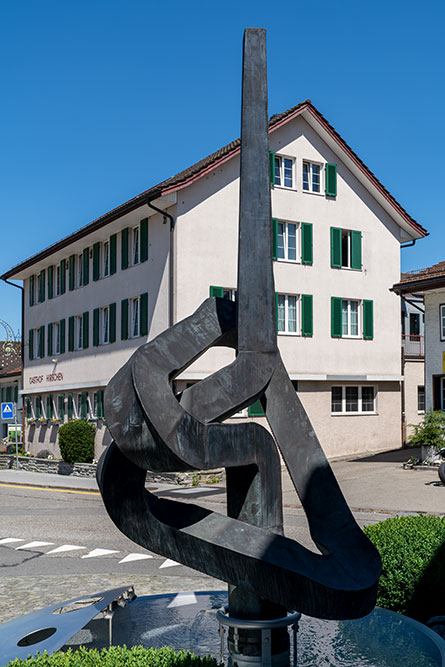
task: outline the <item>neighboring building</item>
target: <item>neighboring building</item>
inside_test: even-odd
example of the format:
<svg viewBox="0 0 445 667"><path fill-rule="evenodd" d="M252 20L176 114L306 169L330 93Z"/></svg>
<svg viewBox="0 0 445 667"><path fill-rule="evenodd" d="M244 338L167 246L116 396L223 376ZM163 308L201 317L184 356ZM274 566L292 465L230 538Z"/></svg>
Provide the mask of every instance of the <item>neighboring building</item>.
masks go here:
<svg viewBox="0 0 445 667"><path fill-rule="evenodd" d="M404 274L402 280L393 287L394 292L403 296L414 293L423 297L425 315L424 330L425 350L425 376L424 387L425 397L424 401L426 410L431 409L445 410L445 262L441 262L430 267L411 274Z"/></svg>
<svg viewBox="0 0 445 667"><path fill-rule="evenodd" d="M22 387L21 343L15 342L9 341L0 341L0 402L15 402L17 406L17 423L22 427L22 400L20 394ZM5 439L8 435L8 425L12 425L14 422L10 420L2 420L0 414L0 438Z"/></svg>
<svg viewBox="0 0 445 667"><path fill-rule="evenodd" d="M274 268L277 297L278 342L286 367L328 457L392 448L401 445L400 303L389 288L400 276L400 244L426 235L425 230L408 215L312 104L308 100L270 120ZM208 295L236 298L240 143L238 139L186 170L129 201L8 271L2 278L24 281L25 293L24 330L26 334L24 385L28 423L27 442L31 451L55 444L59 422L77 416L95 420L98 424L97 455L110 440L103 423L103 390L112 376L139 345L193 312ZM176 391L207 376L234 358L234 351L215 347L198 359L177 378ZM246 414L264 421L256 404Z"/></svg>

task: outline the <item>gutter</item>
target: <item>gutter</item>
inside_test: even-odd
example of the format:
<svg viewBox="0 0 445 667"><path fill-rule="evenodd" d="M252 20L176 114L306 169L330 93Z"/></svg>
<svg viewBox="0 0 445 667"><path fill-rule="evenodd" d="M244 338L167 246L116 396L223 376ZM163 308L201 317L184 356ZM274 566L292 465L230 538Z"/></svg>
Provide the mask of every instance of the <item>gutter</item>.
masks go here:
<svg viewBox="0 0 445 667"><path fill-rule="evenodd" d="M169 256L169 288L168 311L168 326L171 327L174 323L174 287L175 267L174 258L175 260L174 251L174 239L175 221L172 215L152 204L148 198L146 202L148 207L162 215L164 219L162 224L166 224L166 218L168 218L170 222Z"/></svg>
<svg viewBox="0 0 445 667"><path fill-rule="evenodd" d="M3 276L1 278L6 284L11 285L21 290L21 335L22 339L21 344L21 355L22 369L20 374L22 382L22 388L24 385L24 357L25 359L24 350L25 333L24 312L24 287L11 282ZM25 404L22 399L22 425L21 430L22 438L22 442L24 442L25 430Z"/></svg>

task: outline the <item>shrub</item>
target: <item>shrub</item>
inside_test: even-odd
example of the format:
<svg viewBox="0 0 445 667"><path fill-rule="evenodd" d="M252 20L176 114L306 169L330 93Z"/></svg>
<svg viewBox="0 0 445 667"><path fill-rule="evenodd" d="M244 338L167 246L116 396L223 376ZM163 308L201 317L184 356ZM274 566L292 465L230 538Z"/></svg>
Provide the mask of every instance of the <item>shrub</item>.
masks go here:
<svg viewBox="0 0 445 667"><path fill-rule="evenodd" d="M73 652L70 648L66 653L56 653L49 656L46 652L36 657L23 660L17 659L9 663L6 667L81 667L128 667L187 667L218 667L218 662L210 657L200 658L189 652L183 651L175 652L172 648L165 647L158 649L146 649L141 646L129 648L116 646L101 651L81 647Z"/></svg>
<svg viewBox="0 0 445 667"><path fill-rule="evenodd" d="M59 446L63 460L67 463L91 463L94 458L94 449L95 427L94 425L84 420L76 420L63 424L59 429L58 436Z"/></svg>
<svg viewBox="0 0 445 667"><path fill-rule="evenodd" d="M44 459L53 458L52 452L51 451L47 449L40 450L36 455L37 458L42 458Z"/></svg>
<svg viewBox="0 0 445 667"><path fill-rule="evenodd" d="M414 429L414 433L410 440L410 446L419 446L424 445L430 447L430 446L434 447L437 451L445 446L445 412L441 411L430 411L425 414L423 421L415 425L411 425Z"/></svg>
<svg viewBox="0 0 445 667"><path fill-rule="evenodd" d="M443 613L443 598L445 587L445 517L416 515L390 518L385 521L364 528L364 532L377 548L381 556L383 569L379 584L377 605L390 610L405 614L424 623L430 618Z"/></svg>

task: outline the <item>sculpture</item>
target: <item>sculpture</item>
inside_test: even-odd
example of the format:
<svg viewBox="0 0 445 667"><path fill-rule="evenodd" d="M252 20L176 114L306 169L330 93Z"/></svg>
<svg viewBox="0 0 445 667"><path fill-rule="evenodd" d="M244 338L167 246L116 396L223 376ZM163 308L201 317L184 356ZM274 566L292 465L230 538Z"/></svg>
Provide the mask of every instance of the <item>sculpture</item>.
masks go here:
<svg viewBox="0 0 445 667"><path fill-rule="evenodd" d="M241 618L271 618L285 615L287 608L325 619L353 619L369 614L375 604L380 565L379 555L355 522L286 371L277 348L270 195L265 30L246 29L244 41L237 304L220 298L208 298L193 314L140 347L112 379L105 392L105 415L113 440L99 462L98 481L105 506L112 520L130 539L148 549L229 583L229 612ZM159 471L203 470L225 466L227 474L227 517L191 504L158 498L145 489L146 470ZM316 554L283 535L280 465L278 447L306 513L311 535L320 552ZM218 344L235 348L236 361L184 391L178 402L170 387L175 377L210 347ZM260 398L275 439L257 423L224 424L224 420Z"/></svg>

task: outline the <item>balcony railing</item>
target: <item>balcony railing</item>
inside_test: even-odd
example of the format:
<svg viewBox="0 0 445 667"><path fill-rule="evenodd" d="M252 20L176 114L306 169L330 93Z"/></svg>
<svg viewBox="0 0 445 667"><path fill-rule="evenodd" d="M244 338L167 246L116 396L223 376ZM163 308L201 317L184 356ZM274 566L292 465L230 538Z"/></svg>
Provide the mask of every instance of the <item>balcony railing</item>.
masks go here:
<svg viewBox="0 0 445 667"><path fill-rule="evenodd" d="M406 356L424 357L424 335L402 334L402 347Z"/></svg>

